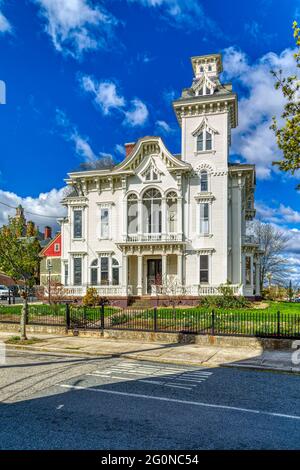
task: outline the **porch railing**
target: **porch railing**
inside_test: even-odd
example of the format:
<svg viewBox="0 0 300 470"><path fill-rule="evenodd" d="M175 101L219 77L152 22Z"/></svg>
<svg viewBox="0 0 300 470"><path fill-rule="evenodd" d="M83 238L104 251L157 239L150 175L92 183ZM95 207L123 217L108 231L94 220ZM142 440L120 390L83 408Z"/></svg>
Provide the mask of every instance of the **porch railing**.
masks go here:
<svg viewBox="0 0 300 470"><path fill-rule="evenodd" d="M148 233L144 234L129 234L124 237L124 241L127 242L149 242L164 241L168 242L169 241L183 241L183 236L182 234L174 233L163 234L159 233L154 233L146 234Z"/></svg>
<svg viewBox="0 0 300 470"><path fill-rule="evenodd" d="M198 296L221 295L222 293L219 285L210 285L206 286L192 285L185 286L181 285L174 286L152 285L151 288L151 296L166 295L185 295ZM242 295L241 286L237 284L234 284L229 286L231 289L233 295Z"/></svg>
<svg viewBox="0 0 300 470"><path fill-rule="evenodd" d="M111 285L103 286L86 286L65 286L64 291L64 295L72 297L81 297L85 295L87 291L88 287L91 287L96 290L99 296L123 296L132 295L133 291L133 287L130 285L126 287L120 286Z"/></svg>

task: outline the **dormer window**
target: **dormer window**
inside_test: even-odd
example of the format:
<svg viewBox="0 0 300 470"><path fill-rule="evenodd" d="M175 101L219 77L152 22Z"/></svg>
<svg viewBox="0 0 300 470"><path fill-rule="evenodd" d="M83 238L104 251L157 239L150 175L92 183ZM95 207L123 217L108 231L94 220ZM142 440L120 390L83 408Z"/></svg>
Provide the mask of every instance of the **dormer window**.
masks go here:
<svg viewBox="0 0 300 470"><path fill-rule="evenodd" d="M207 151L208 150L212 150L212 134L206 130L202 130L197 137L197 152Z"/></svg>
<svg viewBox="0 0 300 470"><path fill-rule="evenodd" d="M150 161L150 162L146 169L143 171L142 176L144 178L144 182L156 182L160 179L161 173L159 169L158 169L153 161Z"/></svg>
<svg viewBox="0 0 300 470"><path fill-rule="evenodd" d="M150 167L147 171L145 175L146 182L147 181L151 181L158 180L158 174L155 169L156 168Z"/></svg>
<svg viewBox="0 0 300 470"><path fill-rule="evenodd" d="M192 134L192 136L195 137L195 154L203 152L209 152L214 151L214 142L215 134L218 134L218 131L211 127L208 121L206 116Z"/></svg>

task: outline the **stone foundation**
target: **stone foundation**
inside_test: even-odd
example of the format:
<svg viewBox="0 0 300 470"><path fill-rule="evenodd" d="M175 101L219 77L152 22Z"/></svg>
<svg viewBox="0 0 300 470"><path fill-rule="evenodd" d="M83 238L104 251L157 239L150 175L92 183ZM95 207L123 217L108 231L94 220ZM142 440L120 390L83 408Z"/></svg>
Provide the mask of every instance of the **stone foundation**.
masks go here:
<svg viewBox="0 0 300 470"><path fill-rule="evenodd" d="M137 331L110 329L105 329L104 331L100 330L78 330L78 336L87 337L97 337L100 339L107 339L123 341L133 341L154 343L152 342L171 344L195 344L201 346L213 346L221 348L247 348L259 351L268 350L285 350L292 349L292 344L294 340L287 339L265 338L245 337L200 335L180 333L149 332L145 331ZM30 333L52 334L73 336L73 330L66 331L65 327L60 326L27 325L27 332ZM0 323L0 331L10 332L13 334L18 334L20 328L19 324Z"/></svg>

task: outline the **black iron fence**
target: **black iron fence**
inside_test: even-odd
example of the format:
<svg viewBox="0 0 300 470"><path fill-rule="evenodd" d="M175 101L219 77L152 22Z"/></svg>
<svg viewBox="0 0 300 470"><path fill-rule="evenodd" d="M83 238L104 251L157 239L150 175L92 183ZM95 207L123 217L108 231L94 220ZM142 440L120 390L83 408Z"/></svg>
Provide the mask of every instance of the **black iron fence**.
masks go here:
<svg viewBox="0 0 300 470"><path fill-rule="evenodd" d="M202 308L146 308L142 309L120 308L108 306L94 307L75 306L67 304L39 305L30 305L27 323L34 325L61 326L73 330L94 330L115 329L122 330L184 333L208 335L219 335L282 338L300 338L300 314L273 313L266 311L230 311L214 310L210 311ZM0 306L0 323L20 323L21 306Z"/></svg>

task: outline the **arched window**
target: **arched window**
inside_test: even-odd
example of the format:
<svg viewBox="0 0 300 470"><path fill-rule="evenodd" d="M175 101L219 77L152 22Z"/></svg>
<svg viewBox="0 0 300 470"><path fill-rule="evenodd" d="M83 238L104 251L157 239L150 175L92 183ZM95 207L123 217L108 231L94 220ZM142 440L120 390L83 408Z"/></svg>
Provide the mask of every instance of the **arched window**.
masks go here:
<svg viewBox="0 0 300 470"><path fill-rule="evenodd" d="M94 286L98 284L98 259L94 259L91 264L90 273L90 282L92 286Z"/></svg>
<svg viewBox="0 0 300 470"><path fill-rule="evenodd" d="M117 259L113 258L112 259L112 284L115 285L119 285L119 263L118 263Z"/></svg>
<svg viewBox="0 0 300 470"><path fill-rule="evenodd" d="M207 192L208 190L208 175L206 170L202 170L200 174L200 191L203 192Z"/></svg>
<svg viewBox="0 0 300 470"><path fill-rule="evenodd" d="M176 192L172 191L171 191L167 194L166 198L167 208L167 216L168 228L167 226L168 233L175 233L177 230L177 196Z"/></svg>
<svg viewBox="0 0 300 470"><path fill-rule="evenodd" d="M162 220L161 209L162 199L160 191L154 188L151 188L146 191L143 196L143 229L144 233L161 233L161 218Z"/></svg>
<svg viewBox="0 0 300 470"><path fill-rule="evenodd" d="M136 195L132 194L128 196L127 201L127 218L128 234L136 234L138 231L138 199Z"/></svg>

